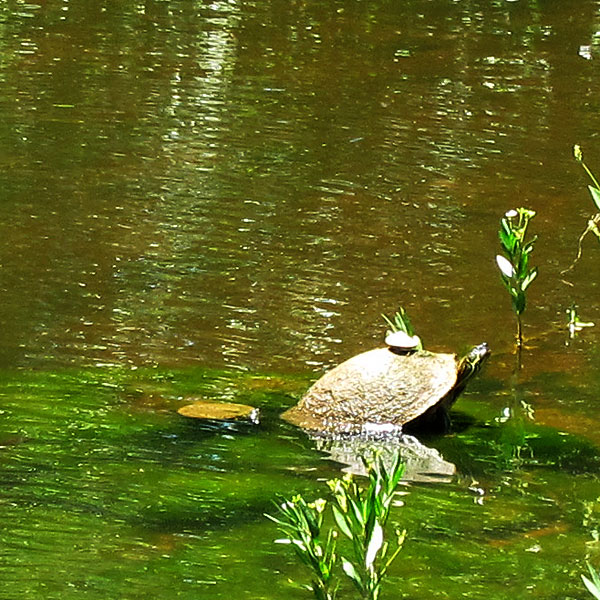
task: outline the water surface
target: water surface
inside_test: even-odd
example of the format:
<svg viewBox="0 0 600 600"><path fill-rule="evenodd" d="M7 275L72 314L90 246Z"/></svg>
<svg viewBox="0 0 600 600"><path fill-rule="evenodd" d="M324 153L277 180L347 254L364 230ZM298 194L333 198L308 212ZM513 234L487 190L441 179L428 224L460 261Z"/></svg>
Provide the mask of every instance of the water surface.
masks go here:
<svg viewBox="0 0 600 600"><path fill-rule="evenodd" d="M323 480L337 475L341 466L328 460L305 435L277 419L328 366L381 342L385 326L380 316L404 305L429 349L460 350L485 339L495 352L488 367L456 406L454 434L425 441L458 467L450 484L414 484L394 518L409 530L406 545L392 572L388 598L586 598L578 576L598 557L598 325L569 340L564 310L575 301L584 320L600 322L596 240L586 239L582 258L572 271L561 275L576 255L577 240L593 210L584 173L571 157L572 144L582 143L588 164L598 172L600 4L594 0L304 2L262 1L84 3L50 0L34 4L10 0L0 7L0 161L3 166L0 209L0 322L4 336L0 356L0 516L0 595L7 598L304 597L302 569L272 541L279 534L262 516L277 495L323 495ZM499 217L518 204L538 211L531 230L539 236L533 257L541 272L529 295L522 371L515 377L514 322L494 265ZM175 411L189 396L250 403L264 410L261 427L201 425L183 420Z"/></svg>

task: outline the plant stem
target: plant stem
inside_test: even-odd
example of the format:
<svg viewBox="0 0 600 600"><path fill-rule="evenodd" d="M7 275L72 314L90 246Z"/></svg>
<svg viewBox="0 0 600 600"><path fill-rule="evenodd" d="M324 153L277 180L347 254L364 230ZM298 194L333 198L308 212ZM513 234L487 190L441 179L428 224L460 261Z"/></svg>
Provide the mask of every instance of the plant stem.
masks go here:
<svg viewBox="0 0 600 600"><path fill-rule="evenodd" d="M584 169L592 181L594 185L597 189L600 189L600 184L599 186L598 182L593 174L587 166L583 160L582 159L581 163Z"/></svg>
<svg viewBox="0 0 600 600"><path fill-rule="evenodd" d="M522 365L522 350L523 346L522 327L522 322L521 315L517 313L517 328L516 351L516 372L520 372Z"/></svg>
<svg viewBox="0 0 600 600"><path fill-rule="evenodd" d="M521 316L522 315L518 314L516 315L517 321L517 346L519 349L521 348L523 343L522 334L522 321Z"/></svg>

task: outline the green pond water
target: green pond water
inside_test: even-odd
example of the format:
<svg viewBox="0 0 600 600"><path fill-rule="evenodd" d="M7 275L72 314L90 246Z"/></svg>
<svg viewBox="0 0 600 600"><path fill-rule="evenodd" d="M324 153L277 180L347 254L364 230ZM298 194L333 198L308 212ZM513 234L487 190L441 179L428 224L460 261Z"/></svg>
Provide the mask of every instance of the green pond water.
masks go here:
<svg viewBox="0 0 600 600"><path fill-rule="evenodd" d="M262 514L274 511L273 501L298 493L316 499L343 467L303 432L279 419L318 376L347 357L380 344L386 328L381 316L404 306L429 350L458 351L485 340L494 354L455 406L450 434L420 439L457 470L448 481L407 482L391 520L407 530L407 539L383 589L383 598L586 599L580 578L588 561L600 568L600 302L597 240L587 236L578 265L564 274L577 253L577 241L594 209L583 170L572 158L572 145L580 142L588 165L600 174L600 3L596 0L318 0L89 2L8 0L0 4L0 463L0 599L308 598L307 575L286 547L272 543L281 534ZM499 217L521 204L538 211L530 229L538 236L532 260L541 273L528 292L522 369L515 375L514 320L495 265ZM198 422L176 414L192 398L249 404L261 408L261 424ZM564 311L573 303L596 326L569 338ZM356 597L346 581L339 597Z"/></svg>

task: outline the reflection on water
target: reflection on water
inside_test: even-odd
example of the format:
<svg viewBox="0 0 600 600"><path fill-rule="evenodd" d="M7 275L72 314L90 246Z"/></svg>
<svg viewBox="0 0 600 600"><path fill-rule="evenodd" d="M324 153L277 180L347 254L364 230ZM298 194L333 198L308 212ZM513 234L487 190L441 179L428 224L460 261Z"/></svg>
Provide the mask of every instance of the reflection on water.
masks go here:
<svg viewBox="0 0 600 600"><path fill-rule="evenodd" d="M303 596L272 575L274 567L294 580L302 576L273 549L261 516L275 493L318 492L317 480L337 474L303 434L269 419L258 431L200 430L177 420L178 397L199 396L259 405L273 417L294 403L313 377L383 338L382 315L404 305L429 349L458 350L484 340L494 349L494 362L456 407L480 419L454 434L430 443L461 475L445 486L414 484L406 510L409 533L405 563L392 575L412 598L430 597L443 588L448 597L576 597L584 558L596 559L590 534L597 522L596 400L599 388L595 327L567 345L560 329L565 308L575 301L586 319L598 322L597 249L590 245L565 285L558 274L572 262L578 237L591 210L583 175L570 156L572 143L582 143L589 165L600 165L597 148L600 5L597 0L529 1L306 2L215 0L208 3L148 0L131 3L8 0L0 5L0 161L2 176L0 212L0 365L4 372L0 395L0 513L12 530L1 535L2 597L89 597L159 595L230 597L234 580L236 598L272 597L276 578L282 595ZM540 271L526 314L524 368L516 385L540 420L511 428L496 419L511 402L513 321L493 263L499 215L519 204L537 210L535 259ZM149 383L130 382L146 367L154 370ZM468 487L486 490L476 503ZM210 378L208 369L225 369L227 374Z"/></svg>
<svg viewBox="0 0 600 600"><path fill-rule="evenodd" d="M210 4L144 2L118 13L105 3L83 8L59 1L19 10L4 7L2 47L4 69L3 104L7 107L0 158L5 165L2 261L2 287L6 296L0 316L10 334L2 358L5 364L166 364L198 363L246 369L329 366L382 334L379 314L405 303L431 342L449 348L496 331L497 280L485 256L494 254L497 216L518 201L539 210L541 232L561 241L566 255L572 250L580 221L569 221L569 201L585 212L583 196L570 193L579 182L569 156L571 140L588 141L597 114L568 98L594 97L595 81L589 65L564 43L593 41L595 4L587 1L568 27L557 7L498 2L480 12L475 2L456 3L313 7L280 4L217 2ZM531 318L541 324L556 313L556 288L541 282ZM547 272L555 277L560 260L549 247ZM320 306L324 297L344 310ZM586 295L585 280L576 283Z"/></svg>
<svg viewBox="0 0 600 600"><path fill-rule="evenodd" d="M455 465L446 461L437 450L426 446L413 436L403 434L399 432L385 435L370 435L338 436L329 438L321 436L314 438L316 448L321 451L327 453L333 460L346 466L344 471L357 475L366 475L367 471L364 461L371 459L376 455L380 456L388 469L392 465L396 454L399 452L405 465L403 480L417 482L449 482L456 471Z"/></svg>

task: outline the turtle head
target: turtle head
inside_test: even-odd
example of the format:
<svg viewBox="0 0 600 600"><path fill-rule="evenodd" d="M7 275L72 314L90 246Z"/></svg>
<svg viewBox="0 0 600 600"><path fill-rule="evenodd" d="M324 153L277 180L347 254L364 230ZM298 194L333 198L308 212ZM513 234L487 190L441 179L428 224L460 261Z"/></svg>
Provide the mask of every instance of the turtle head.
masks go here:
<svg viewBox="0 0 600 600"><path fill-rule="evenodd" d="M458 365L457 384L463 388L470 379L477 373L488 358L490 356L491 352L487 343L483 343L474 347L464 356L459 360Z"/></svg>

